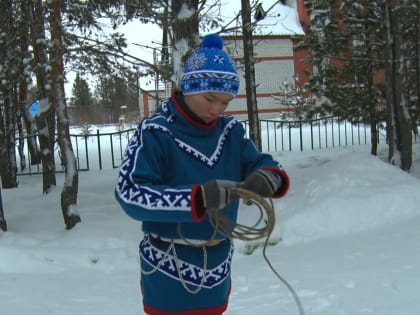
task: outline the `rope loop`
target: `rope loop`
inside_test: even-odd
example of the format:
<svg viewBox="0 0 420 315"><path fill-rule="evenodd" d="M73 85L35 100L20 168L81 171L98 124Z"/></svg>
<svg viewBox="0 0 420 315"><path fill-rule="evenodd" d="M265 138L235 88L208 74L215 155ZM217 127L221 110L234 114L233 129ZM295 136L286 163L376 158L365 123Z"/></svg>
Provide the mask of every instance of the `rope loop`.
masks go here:
<svg viewBox="0 0 420 315"><path fill-rule="evenodd" d="M275 226L275 215L274 208L271 198L270 202L256 193L246 189L238 187L231 187L230 190L231 194L238 196L246 205L255 205L259 212L259 216L255 223L251 226L244 225L233 221L224 216L221 211L214 209L209 209L208 213L211 223L218 232L231 239L237 239L245 241L253 241L265 238L268 240Z"/></svg>

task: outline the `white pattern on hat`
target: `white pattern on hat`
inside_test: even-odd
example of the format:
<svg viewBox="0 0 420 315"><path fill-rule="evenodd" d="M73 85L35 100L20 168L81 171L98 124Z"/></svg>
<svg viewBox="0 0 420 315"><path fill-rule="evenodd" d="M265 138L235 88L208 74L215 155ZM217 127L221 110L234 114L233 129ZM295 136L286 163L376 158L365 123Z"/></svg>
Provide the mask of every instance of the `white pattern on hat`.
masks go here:
<svg viewBox="0 0 420 315"><path fill-rule="evenodd" d="M186 95L196 94L210 92L228 93L234 97L237 95L239 87L239 77L233 60L223 49L224 44L222 38L218 35L213 34L203 37L202 47L190 55L185 62L184 71L181 82L181 91Z"/></svg>

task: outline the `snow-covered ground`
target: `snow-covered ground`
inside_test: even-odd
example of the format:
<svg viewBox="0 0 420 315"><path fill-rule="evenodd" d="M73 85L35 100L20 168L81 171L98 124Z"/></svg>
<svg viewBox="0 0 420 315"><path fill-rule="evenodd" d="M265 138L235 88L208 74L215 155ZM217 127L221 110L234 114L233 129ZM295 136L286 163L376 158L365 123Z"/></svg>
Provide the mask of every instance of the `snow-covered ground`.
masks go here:
<svg viewBox="0 0 420 315"><path fill-rule="evenodd" d="M362 146L311 151L273 153L291 176L291 189L286 197L275 202L277 220L272 239L281 241L267 249L267 255L274 268L287 280L299 297L306 315L420 315L419 293L420 288L420 147L416 144L412 174L408 174L384 162L385 148L381 148L381 157L372 157L368 146ZM138 285L139 279L138 244L141 234L139 223L126 216L114 200L113 192L118 170L80 172L78 208L83 221L70 231L65 230L59 205L63 174L57 175L57 188L48 195L42 195L42 181L40 176L20 176L19 189L2 190L4 208L9 230L0 234L0 314L5 315L143 315ZM237 241L233 265L233 290L227 315L291 315L300 314L291 293L269 268L259 247L250 256L245 253L245 243ZM246 221L247 214L254 213L252 208L242 205L241 216Z"/></svg>

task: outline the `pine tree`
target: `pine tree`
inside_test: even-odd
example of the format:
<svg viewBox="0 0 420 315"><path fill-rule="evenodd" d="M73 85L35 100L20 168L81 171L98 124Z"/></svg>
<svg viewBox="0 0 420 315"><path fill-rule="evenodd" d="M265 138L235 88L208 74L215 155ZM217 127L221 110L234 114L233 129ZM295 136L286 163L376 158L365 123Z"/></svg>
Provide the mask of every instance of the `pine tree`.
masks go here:
<svg viewBox="0 0 420 315"><path fill-rule="evenodd" d="M101 77L99 80L95 90L95 96L97 104L96 112L100 107L105 116L104 118L104 122L109 123L118 123L118 119L122 112L122 105L129 110L137 111L137 92L134 92L135 87L128 82L128 80L117 76L110 76L106 77Z"/></svg>
<svg viewBox="0 0 420 315"><path fill-rule="evenodd" d="M420 123L420 1L416 0L407 0L403 1L401 0L399 14L403 29L402 36L403 40L402 51L404 55L405 63L404 65L406 78L405 81L404 93L406 94L406 98L407 106L411 120L412 128L415 134L418 134L417 129Z"/></svg>
<svg viewBox="0 0 420 315"><path fill-rule="evenodd" d="M312 65L314 71L309 74L309 80L305 87L313 95L316 100L317 107L315 108L316 112L323 114L338 114L341 112L336 108L337 101L343 99L342 90L338 87L342 84L337 80L338 74L341 70L343 66L342 53L343 47L346 47L346 40L341 34L340 24L343 19L340 3L334 0L323 0L321 1L305 1L305 4L311 17L311 24L308 28L306 36L300 46L307 49L309 57L307 63Z"/></svg>
<svg viewBox="0 0 420 315"><path fill-rule="evenodd" d="M87 81L85 79L81 78L78 72L73 84L72 90L72 94L69 101L69 108L71 120L72 124L82 124L91 123L93 120L93 112L94 100Z"/></svg>
<svg viewBox="0 0 420 315"><path fill-rule="evenodd" d="M336 115L356 121L367 122L371 125L372 153L376 153L378 131L376 127L380 121L386 120L387 134L389 145L389 161L394 164L399 164L402 169L409 170L411 166L413 121L418 117L420 82L419 75L418 36L419 2L414 0L406 0L379 2L366 0L347 1L309 1L305 2L313 20L303 46L309 49L311 57L309 61L313 66L314 70L306 87L317 97L317 111ZM384 86L375 79L381 70L385 73ZM387 111L383 110L382 103L385 99Z"/></svg>
<svg viewBox="0 0 420 315"><path fill-rule="evenodd" d="M48 98L51 85L49 76L51 67L49 61L47 48L46 23L45 17L46 13L42 0L26 1L27 14L30 26L30 41L33 49L32 70L34 72L36 79L38 98L42 104L49 104ZM52 188L56 186L55 167L55 158L54 149L56 126L55 108L49 106L47 110L39 111L35 118L36 122L41 153L41 158L43 177L43 192L48 193Z"/></svg>
<svg viewBox="0 0 420 315"><path fill-rule="evenodd" d="M4 188L14 188L18 186L17 175L17 165L15 147L16 121L17 99L17 83L20 79L18 70L21 63L19 59L19 45L17 41L17 28L12 18L17 14L17 9L16 5L13 1L7 0L0 3L0 17L2 21L0 28L0 58L1 62L0 73L0 171L2 184Z"/></svg>
<svg viewBox="0 0 420 315"><path fill-rule="evenodd" d="M412 127L409 102L409 98L416 95L409 96L409 69L410 69L408 53L407 49L410 39L406 36L409 25L404 22L407 17L407 13L405 5L408 1L397 1L387 1L386 10L386 24L387 28L386 47L386 95L388 115L387 120L387 132L389 147L388 158L390 163L398 165L404 170L409 171L412 163Z"/></svg>
<svg viewBox="0 0 420 315"><path fill-rule="evenodd" d="M352 121L366 123L370 124L371 130L371 154L377 155L378 133L378 124L385 119L384 109L381 105L383 101L384 88L382 79L375 85L375 77L381 72L377 72L384 67L384 38L385 30L383 22L384 9L377 1L367 0L359 0L357 1L344 1L343 6L346 13L343 18L343 35L347 40L347 45L348 49L344 51L345 64L340 75L341 79L344 98L340 100L338 105L342 108L341 113L345 113L344 116Z"/></svg>

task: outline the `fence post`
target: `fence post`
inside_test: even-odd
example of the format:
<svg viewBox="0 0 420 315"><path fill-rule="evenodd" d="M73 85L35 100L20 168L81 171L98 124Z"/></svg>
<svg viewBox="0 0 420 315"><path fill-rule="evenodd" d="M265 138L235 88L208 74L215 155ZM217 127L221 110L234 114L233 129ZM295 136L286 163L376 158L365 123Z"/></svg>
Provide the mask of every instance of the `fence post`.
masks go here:
<svg viewBox="0 0 420 315"><path fill-rule="evenodd" d="M274 139L275 147L275 151L277 151L277 132L274 132ZM273 130L276 130L277 128L277 124L278 123L274 122Z"/></svg>
<svg viewBox="0 0 420 315"><path fill-rule="evenodd" d="M347 134L347 120L344 120L344 124L345 138L345 145L347 148L348 143Z"/></svg>
<svg viewBox="0 0 420 315"><path fill-rule="evenodd" d="M311 139L311 147L312 151L314 149L314 145L313 132L313 122L311 119L310 123L310 127Z"/></svg>
<svg viewBox="0 0 420 315"><path fill-rule="evenodd" d="M328 148L328 133L327 120L325 120L324 125L325 129L324 127L325 131L325 147Z"/></svg>
<svg viewBox="0 0 420 315"><path fill-rule="evenodd" d="M282 151L284 151L284 135L283 126L283 122L281 122L281 143Z"/></svg>
<svg viewBox="0 0 420 315"><path fill-rule="evenodd" d="M85 152L86 164L87 170L90 170L89 163L88 145L88 135L85 135Z"/></svg>
<svg viewBox="0 0 420 315"><path fill-rule="evenodd" d="M98 151L98 157L99 165L99 169L102 170L102 162L101 153L100 136L99 129L97 129L97 135Z"/></svg>
<svg viewBox="0 0 420 315"><path fill-rule="evenodd" d="M115 164L114 151L113 141L112 134L109 135L110 137L111 153L112 167L115 168Z"/></svg>
<svg viewBox="0 0 420 315"><path fill-rule="evenodd" d="M321 147L321 123L319 119L318 121L318 134L319 150Z"/></svg>
<svg viewBox="0 0 420 315"><path fill-rule="evenodd" d="M338 129L338 144L340 148L341 146L341 130L340 126L341 122L339 118L337 119Z"/></svg>
<svg viewBox="0 0 420 315"><path fill-rule="evenodd" d="M300 150L303 151L303 132L302 123L302 119L300 119L299 122L300 138Z"/></svg>

